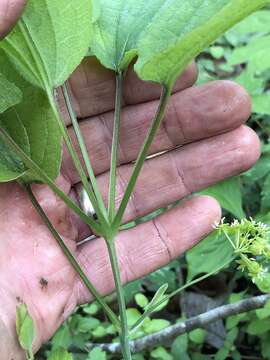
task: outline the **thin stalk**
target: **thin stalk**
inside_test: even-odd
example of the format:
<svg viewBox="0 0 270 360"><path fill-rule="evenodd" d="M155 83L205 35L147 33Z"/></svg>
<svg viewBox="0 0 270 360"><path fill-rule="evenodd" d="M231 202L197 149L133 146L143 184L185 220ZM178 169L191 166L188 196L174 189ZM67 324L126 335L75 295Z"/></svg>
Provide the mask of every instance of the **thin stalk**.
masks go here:
<svg viewBox="0 0 270 360"><path fill-rule="evenodd" d="M46 63L40 54L35 42L33 41L27 25L22 18L19 23L20 29L24 35L26 41L28 45L30 52L32 56L41 80L46 91L51 108L53 112L58 125L74 164L79 176L93 206L101 224L107 229L107 222L97 204L96 199L88 182L87 177L82 166L79 158L74 147L69 135L66 127L63 122L61 118L58 110L56 106L55 101L53 94L52 87L52 83ZM44 68L43 70L42 65Z"/></svg>
<svg viewBox="0 0 270 360"><path fill-rule="evenodd" d="M129 339L129 329L127 319L126 309L126 305L124 295L121 279L120 272L115 245L115 241L113 240L106 241L109 254L112 270L114 278L116 291L119 307L120 320L121 326L121 330L119 334L121 343L122 354L124 360L132 360Z"/></svg>
<svg viewBox="0 0 270 360"><path fill-rule="evenodd" d="M87 171L91 184L93 190L97 201L97 203L101 210L105 219L108 220L107 211L101 194L99 190L96 178L93 169L88 153L86 147L78 122L77 117L73 109L70 97L66 84L62 86L64 98L69 115L76 135L82 156L86 167Z"/></svg>
<svg viewBox="0 0 270 360"><path fill-rule="evenodd" d="M141 317L138 320L132 327L131 329L131 333L132 333L136 332L146 318L156 309L162 305L162 304L170 299L179 293L192 286L219 272L231 263L234 259L235 258L231 258L230 260L226 262L221 266L220 266L214 270L186 284L174 291L170 294L166 296L161 300L145 311Z"/></svg>
<svg viewBox="0 0 270 360"><path fill-rule="evenodd" d="M65 256L86 287L96 300L101 306L112 322L114 324L118 327L120 322L114 313L107 304L102 298L102 297L90 281L78 262L75 257L70 250L66 245L64 241L55 228L40 205L33 193L30 185L23 185L33 205L43 221L55 239L62 250Z"/></svg>
<svg viewBox="0 0 270 360"><path fill-rule="evenodd" d="M171 88L163 87L159 105L158 109L154 118L152 124L145 141L142 147L136 162L134 166L133 171L125 192L119 208L113 222L113 228L116 232L118 230L129 200L132 193L136 184L138 177L149 152L149 149L153 141L157 131L160 126L161 122L163 119L165 112L171 93Z"/></svg>
<svg viewBox="0 0 270 360"><path fill-rule="evenodd" d="M112 223L115 215L115 207L116 193L117 171L117 166L118 150L120 131L121 111L121 107L123 87L123 73L116 73L116 86L115 105L114 120L114 124L112 144L110 171L109 199L108 202L109 219Z"/></svg>
<svg viewBox="0 0 270 360"><path fill-rule="evenodd" d="M83 185L86 191L94 209L101 224L104 228L108 228L108 223L101 210L97 202L97 200L90 185L79 158L70 137L68 133L67 129L62 120L56 107L54 98L52 92L47 88L47 92L50 104L53 111L58 124L60 130L63 137L76 169Z"/></svg>
<svg viewBox="0 0 270 360"><path fill-rule="evenodd" d="M92 218L88 216L60 189L59 189L45 172L45 171L38 166L17 144L12 138L4 129L0 127L0 137L14 153L18 155L28 169L32 171L39 180L48 185L55 194L65 202L67 206L77 214L87 225L91 227L94 232L98 235L104 236L102 230L99 224L95 222Z"/></svg>
<svg viewBox="0 0 270 360"><path fill-rule="evenodd" d="M28 353L27 351L27 359L30 360L34 360L34 355L32 350L31 349Z"/></svg>

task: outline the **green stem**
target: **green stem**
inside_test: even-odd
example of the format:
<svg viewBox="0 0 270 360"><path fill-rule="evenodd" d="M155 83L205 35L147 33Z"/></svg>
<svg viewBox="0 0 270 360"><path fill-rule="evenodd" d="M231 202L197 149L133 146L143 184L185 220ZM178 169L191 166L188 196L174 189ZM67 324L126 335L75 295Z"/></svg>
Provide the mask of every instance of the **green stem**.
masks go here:
<svg viewBox="0 0 270 360"><path fill-rule="evenodd" d="M114 220L113 224L113 228L116 232L118 230L122 220L125 211L129 200L132 193L136 184L138 177L145 161L147 157L149 149L153 141L157 131L163 119L165 112L171 93L171 88L162 87L163 88L158 109L147 136L145 141L140 152L136 162L130 179L125 192L119 208Z"/></svg>
<svg viewBox="0 0 270 360"><path fill-rule="evenodd" d="M27 359L30 360L34 360L34 355L32 350L29 350L27 353Z"/></svg>
<svg viewBox="0 0 270 360"><path fill-rule="evenodd" d="M115 240L107 240L107 246L109 254L112 270L114 278L116 291L119 307L120 320L121 326L120 337L122 352L124 360L132 360L129 339L129 329L127 319L126 307L123 289L122 285L120 272L115 245Z"/></svg>
<svg viewBox="0 0 270 360"><path fill-rule="evenodd" d="M103 213L98 205L97 200L90 185L86 175L83 169L79 158L73 144L69 135L66 127L62 120L56 107L54 97L50 89L46 89L50 104L53 111L58 124L60 130L65 142L74 164L82 183L84 188L86 191L94 209L102 226L107 229L108 223L106 219L103 214Z"/></svg>
<svg viewBox="0 0 270 360"><path fill-rule="evenodd" d="M114 218L115 214L116 187L117 173L117 164L118 150L120 131L121 109L122 96L123 86L123 73L116 73L116 90L115 103L114 124L112 146L111 158L110 173L109 197L108 205L109 213L109 220L112 222Z"/></svg>
<svg viewBox="0 0 270 360"><path fill-rule="evenodd" d="M23 185L33 205L43 221L55 239L62 250L64 254L75 271L79 276L81 280L89 291L94 297L101 306L108 316L112 322L117 328L119 325L119 321L114 313L107 304L102 298L102 297L93 285L89 280L87 276L82 269L80 265L72 253L66 245L64 241L55 228L38 202L34 194L33 193L30 185Z"/></svg>
<svg viewBox="0 0 270 360"><path fill-rule="evenodd" d="M86 215L61 189L59 189L45 172L45 171L38 166L17 144L12 138L4 129L0 127L0 137L14 153L18 155L23 162L27 168L31 170L39 180L48 185L55 194L65 202L67 206L75 212L87 225L91 227L94 232L98 235L103 236L103 231L99 224L95 222L92 218Z"/></svg>
<svg viewBox="0 0 270 360"><path fill-rule="evenodd" d="M96 178L93 169L87 150L81 131L78 122L77 117L74 112L71 102L69 92L65 83L62 87L65 101L68 112L75 132L83 159L87 170L88 174L97 202L97 204L100 208L102 212L105 219L108 220L106 208L100 192L98 186Z"/></svg>
<svg viewBox="0 0 270 360"><path fill-rule="evenodd" d="M143 314L138 320L132 327L131 329L131 333L132 333L136 332L146 318L156 309L162 305L162 304L170 299L179 293L192 286L219 272L231 263L234 259L235 258L231 258L230 260L225 262L222 266L220 266L214 270L184 285L163 298L158 302L144 312Z"/></svg>
<svg viewBox="0 0 270 360"><path fill-rule="evenodd" d="M88 181L85 173L75 149L74 148L66 127L63 122L61 118L54 99L52 87L52 83L46 63L40 54L38 49L35 43L32 38L27 25L22 18L19 24L21 30L28 45L28 47L32 56L38 72L40 76L41 81L47 94L50 105L53 112L58 125L74 164L79 176L86 191L98 217L101 224L106 228L108 224L96 202L96 199L93 193ZM44 70L42 67L43 64Z"/></svg>

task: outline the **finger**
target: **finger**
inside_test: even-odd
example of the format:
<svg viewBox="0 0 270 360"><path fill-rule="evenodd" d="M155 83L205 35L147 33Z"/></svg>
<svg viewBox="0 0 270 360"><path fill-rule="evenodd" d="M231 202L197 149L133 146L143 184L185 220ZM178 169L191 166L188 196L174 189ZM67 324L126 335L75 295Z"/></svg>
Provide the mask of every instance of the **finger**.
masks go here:
<svg viewBox="0 0 270 360"><path fill-rule="evenodd" d="M144 215L154 210L167 205L190 194L198 191L216 183L226 178L237 175L251 167L256 161L260 154L260 142L255 132L246 126L241 126L240 128L224 134L187 145L174 151L165 154L147 161L138 180L126 210L123 221L125 222ZM118 168L119 179L117 191L117 207L121 200L132 171L132 165L127 165ZM108 194L109 177L108 172L98 177L100 188L106 203ZM81 224L80 229L85 236L85 228Z"/></svg>
<svg viewBox="0 0 270 360"><path fill-rule="evenodd" d="M7 35L7 34L15 24L21 14L26 3L26 0L1 0L0 5L0 39L1 39Z"/></svg>
<svg viewBox="0 0 270 360"><path fill-rule="evenodd" d="M116 243L118 256L121 272L122 282L126 283L142 277L151 272L165 265L191 247L213 230L213 224L220 219L221 213L218 203L213 199L209 197L200 196L187 201L180 206L161 216L152 221L127 231L120 233ZM112 292L114 288L114 283L107 253L103 239L97 239L81 248L78 255L80 261L87 272L92 282L102 294L107 294ZM78 295L78 303L83 303L89 301L89 294L79 280L75 289Z"/></svg>
<svg viewBox="0 0 270 360"><path fill-rule="evenodd" d="M229 81L216 81L197 87L188 89L173 95L165 117L150 150L150 155L166 150L170 150L179 145L215 135L237 127L246 121L250 115L251 109L250 99L246 91L238 85ZM129 163L135 159L143 142L157 107L157 101L128 107L123 111L119 152L119 164ZM81 123L81 128L84 135L87 148L96 174L104 173L110 167L110 156L113 128L113 113L108 113ZM63 160L63 169L73 184L79 181L78 176L72 165L69 154L65 150Z"/></svg>
<svg viewBox="0 0 270 360"><path fill-rule="evenodd" d="M85 59L71 77L69 81L74 108L79 118L84 118L110 111L114 109L115 95L115 73L105 68L98 62L96 58L92 57ZM156 84L144 82L140 80L134 71L131 68L127 73L124 83L124 88L123 105L130 105L152 100L158 98L160 94L160 86ZM176 82L174 91L179 91L193 85L197 77L197 69L195 63L191 63ZM63 101L60 92L60 103L63 103Z"/></svg>

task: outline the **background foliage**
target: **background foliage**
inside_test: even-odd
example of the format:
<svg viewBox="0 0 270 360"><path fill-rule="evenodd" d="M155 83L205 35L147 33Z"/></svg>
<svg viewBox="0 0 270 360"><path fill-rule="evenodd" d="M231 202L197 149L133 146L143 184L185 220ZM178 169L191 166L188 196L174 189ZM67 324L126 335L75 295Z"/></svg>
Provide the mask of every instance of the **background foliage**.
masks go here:
<svg viewBox="0 0 270 360"><path fill-rule="evenodd" d="M223 207L226 220L230 221L235 218L253 217L270 225L270 128L269 124L270 116L270 9L265 9L253 15L228 32L198 58L198 64L200 72L198 84L217 79L232 79L245 87L253 98L253 113L248 124L259 133L262 144L262 156L255 167L240 177L227 180L202 192L216 197ZM204 329L198 329L187 335L180 336L172 342L135 356L134 360L153 359L163 360L246 359L270 359L270 302L265 308L250 313L233 316L224 321L218 321ZM152 317L147 319L140 331L135 334L135 338L156 332L180 320L200 313L224 303L231 303L260 293L259 289L233 266L197 285L175 298ZM125 293L129 305L128 316L130 324L135 323L149 300L163 283L167 283L171 292L199 274L210 272L224 262L226 257L231 255L230 245L214 233L180 259L161 269L146 278L126 286ZM101 312L97 304L93 303L79 308L58 331L54 337L37 355L37 359L59 359L92 360L115 359L120 357L107 355L97 348L87 354L84 349L88 342L106 342L117 341L116 332ZM270 292L270 274L262 283L257 284L262 292ZM113 304L115 299L112 295L108 300ZM70 349L69 355L65 349Z"/></svg>

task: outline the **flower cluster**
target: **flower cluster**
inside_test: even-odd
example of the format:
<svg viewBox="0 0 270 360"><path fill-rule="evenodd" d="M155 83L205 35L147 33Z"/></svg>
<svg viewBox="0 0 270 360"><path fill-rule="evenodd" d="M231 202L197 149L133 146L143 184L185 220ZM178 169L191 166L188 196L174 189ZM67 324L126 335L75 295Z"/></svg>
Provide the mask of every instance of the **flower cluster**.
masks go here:
<svg viewBox="0 0 270 360"><path fill-rule="evenodd" d="M236 220L231 224L226 224L223 218L220 223L215 225L216 229L224 234L231 244L234 250L237 260L236 260L239 265L239 269L243 271L247 271L249 276L251 277L254 282L259 279L262 279L266 273L266 265L270 260L270 228L266 225L260 222L257 222L252 219L244 219L240 221Z"/></svg>

